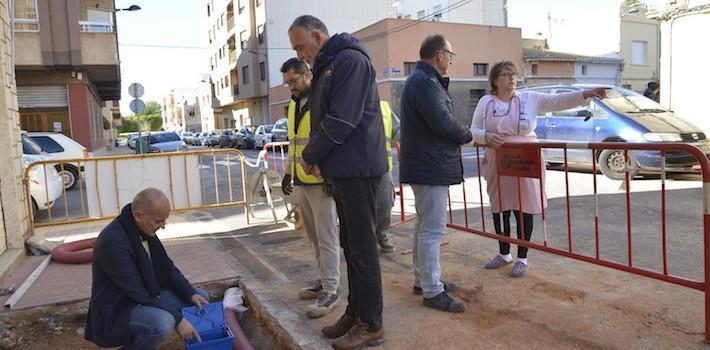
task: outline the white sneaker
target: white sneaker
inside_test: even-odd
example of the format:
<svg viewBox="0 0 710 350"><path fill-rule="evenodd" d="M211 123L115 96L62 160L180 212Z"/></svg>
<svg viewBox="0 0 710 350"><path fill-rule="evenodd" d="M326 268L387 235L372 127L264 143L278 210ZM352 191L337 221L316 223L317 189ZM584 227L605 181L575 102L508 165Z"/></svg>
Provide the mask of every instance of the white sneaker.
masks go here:
<svg viewBox="0 0 710 350"><path fill-rule="evenodd" d="M331 293L323 291L318 298L315 304L309 306L306 312L308 316L312 318L316 318L321 317L327 314L340 303L339 295L336 293Z"/></svg>

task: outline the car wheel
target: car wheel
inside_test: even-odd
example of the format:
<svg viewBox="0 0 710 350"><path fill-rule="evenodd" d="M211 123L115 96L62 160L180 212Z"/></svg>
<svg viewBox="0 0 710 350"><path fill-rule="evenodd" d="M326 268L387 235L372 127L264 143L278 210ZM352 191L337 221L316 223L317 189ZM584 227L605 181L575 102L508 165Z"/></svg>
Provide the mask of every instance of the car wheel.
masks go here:
<svg viewBox="0 0 710 350"><path fill-rule="evenodd" d="M78 169L71 165L64 164L64 169L62 170L61 166L57 164L56 168L62 178L63 183L64 187L67 191L72 190L76 185L78 177Z"/></svg>
<svg viewBox="0 0 710 350"><path fill-rule="evenodd" d="M599 168L603 175L613 180L625 180L625 173L628 168L629 178L633 178L639 172L639 168L637 160L632 150L628 152L628 159L626 159L624 150L616 149L605 149L599 155Z"/></svg>

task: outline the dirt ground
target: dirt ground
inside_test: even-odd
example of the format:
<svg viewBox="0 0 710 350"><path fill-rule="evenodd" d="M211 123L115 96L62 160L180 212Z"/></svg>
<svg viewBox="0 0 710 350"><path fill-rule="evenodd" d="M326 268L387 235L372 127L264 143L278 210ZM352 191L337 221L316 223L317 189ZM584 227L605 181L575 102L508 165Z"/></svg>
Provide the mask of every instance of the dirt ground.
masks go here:
<svg viewBox="0 0 710 350"><path fill-rule="evenodd" d="M84 333L85 317L87 309L86 303L82 302L74 305L51 308L41 308L0 313L0 350L35 350L39 349L76 350L97 350L95 345L83 339ZM272 342L272 336L264 330L251 312L247 312L239 322L255 349L280 349ZM185 349L184 343L175 332L168 342L161 345L158 349L163 350Z"/></svg>

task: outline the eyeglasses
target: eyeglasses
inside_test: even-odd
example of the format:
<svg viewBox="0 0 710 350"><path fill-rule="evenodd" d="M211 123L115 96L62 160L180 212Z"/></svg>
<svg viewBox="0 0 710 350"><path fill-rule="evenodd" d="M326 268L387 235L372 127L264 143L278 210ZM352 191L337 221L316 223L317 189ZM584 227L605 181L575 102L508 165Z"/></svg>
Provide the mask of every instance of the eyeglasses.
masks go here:
<svg viewBox="0 0 710 350"><path fill-rule="evenodd" d="M441 51L449 54L450 56L450 60L453 61L456 56L457 55L453 52L446 49L441 49L443 50L439 50Z"/></svg>
<svg viewBox="0 0 710 350"><path fill-rule="evenodd" d="M499 77L512 78L517 78L517 73L511 72L504 72L499 74Z"/></svg>
<svg viewBox="0 0 710 350"><path fill-rule="evenodd" d="M298 75L298 76L288 81L286 81L283 83L283 87L289 88L287 87L292 86L296 84L303 76L304 75Z"/></svg>

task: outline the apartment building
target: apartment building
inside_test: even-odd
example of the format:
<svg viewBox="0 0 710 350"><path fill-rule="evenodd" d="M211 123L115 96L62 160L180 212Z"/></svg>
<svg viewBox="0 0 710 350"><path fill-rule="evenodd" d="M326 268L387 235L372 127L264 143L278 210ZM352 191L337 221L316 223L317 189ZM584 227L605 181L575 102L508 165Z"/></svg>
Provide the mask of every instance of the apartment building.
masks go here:
<svg viewBox="0 0 710 350"><path fill-rule="evenodd" d="M433 21L500 26L507 26L507 0L472 0L468 1L456 0L399 0L393 2L391 6L394 8L396 15L394 18L419 20L424 19Z"/></svg>
<svg viewBox="0 0 710 350"><path fill-rule="evenodd" d="M169 94L162 99L161 114L163 121L163 129L181 132L187 131L192 132L199 132L203 131L203 121L201 113L201 100L205 97L199 88L177 88L171 90Z"/></svg>
<svg viewBox="0 0 710 350"><path fill-rule="evenodd" d="M108 143L104 132L110 129L112 118L120 118L117 108L107 107L105 101L119 101L121 86L114 4L114 0L13 0L12 18L15 43L15 65L18 101L22 129L30 131L52 131L61 132L81 143L90 151L100 150Z"/></svg>
<svg viewBox="0 0 710 350"><path fill-rule="evenodd" d="M352 32L389 16L394 16L392 1L382 0L344 1L309 0L297 1L279 0L205 0L205 9L208 16L208 37L212 52L208 63L217 102L215 109L215 123L217 128L232 128L250 124L272 123L285 115L284 109L279 105L289 96L283 96L282 80L280 68L284 61L294 56L287 34L288 27L297 16L307 13L321 18L332 33L343 32Z"/></svg>
<svg viewBox="0 0 710 350"><path fill-rule="evenodd" d="M0 0L0 26L6 29L0 39L0 69L2 73L0 77L0 110L3 116L0 120L0 161L3 165L3 170L0 174L0 277L12 269L13 265L24 255L24 240L29 233L30 221L27 203L26 193L22 184L23 164L20 140L20 120L17 103L17 93L12 59L14 42L10 29L13 25L9 0Z"/></svg>
<svg viewBox="0 0 710 350"><path fill-rule="evenodd" d="M649 8L644 4L638 4L631 6L621 6L620 11L620 56L625 62L620 82L623 87L643 93L650 81L658 82L660 78L660 21L646 17Z"/></svg>

